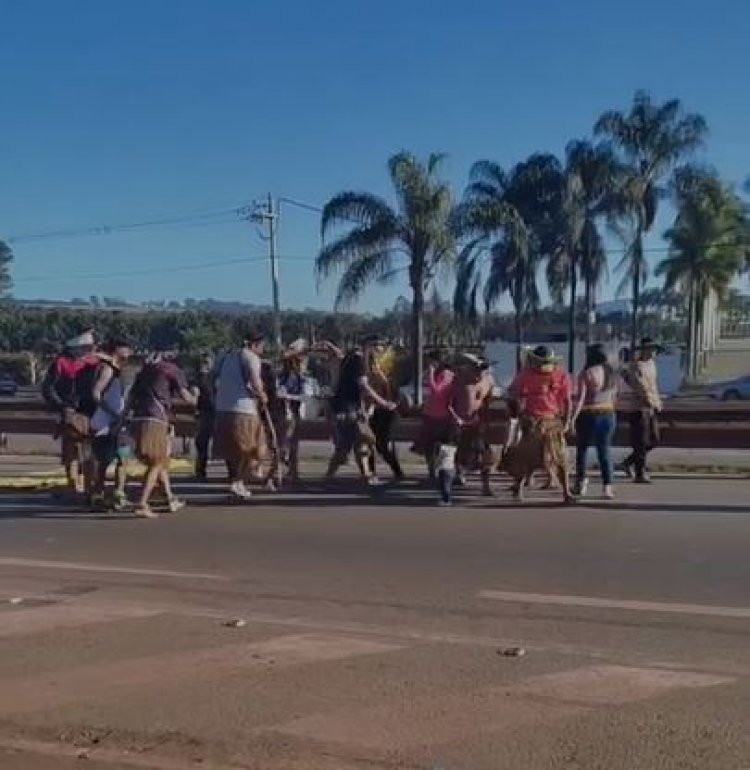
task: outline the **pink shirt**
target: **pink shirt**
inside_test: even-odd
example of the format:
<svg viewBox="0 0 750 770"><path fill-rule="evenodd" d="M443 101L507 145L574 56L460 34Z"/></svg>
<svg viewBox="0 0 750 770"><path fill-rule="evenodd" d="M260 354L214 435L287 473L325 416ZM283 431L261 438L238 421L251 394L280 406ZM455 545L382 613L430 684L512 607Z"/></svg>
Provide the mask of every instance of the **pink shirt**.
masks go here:
<svg viewBox="0 0 750 770"><path fill-rule="evenodd" d="M547 373L528 368L522 370L516 377L510 388L511 395L520 401L523 413L538 419L548 419L561 416L568 408L572 394L571 380L567 373L558 368Z"/></svg>
<svg viewBox="0 0 750 770"><path fill-rule="evenodd" d="M431 419L444 419L448 417L449 413L449 407L452 396L454 378L455 376L453 372L449 370L443 370L437 373L432 368L428 373L428 380L429 394L423 410L423 415Z"/></svg>

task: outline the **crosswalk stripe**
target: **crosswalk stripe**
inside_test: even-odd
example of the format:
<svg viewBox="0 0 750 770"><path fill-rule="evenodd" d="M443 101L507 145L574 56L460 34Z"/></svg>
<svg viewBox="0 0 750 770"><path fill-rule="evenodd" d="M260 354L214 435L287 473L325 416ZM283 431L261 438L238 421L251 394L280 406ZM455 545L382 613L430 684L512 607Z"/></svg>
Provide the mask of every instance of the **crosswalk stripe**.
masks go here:
<svg viewBox="0 0 750 770"><path fill-rule="evenodd" d="M367 639L320 633L278 636L263 640L170 654L159 654L106 663L80 666L74 669L36 676L0 680L0 716L60 707L85 697L87 702L116 697L124 690L151 689L201 677L213 678L250 669L267 668L272 660L274 670L295 665L386 653L399 649L401 645Z"/></svg>
<svg viewBox="0 0 750 770"><path fill-rule="evenodd" d="M683 603L662 602L596 597L515 592L496 590L482 590L477 593L479 598L504 602L563 606L572 607L594 608L689 615L697 615L745 619L750 618L750 608Z"/></svg>
<svg viewBox="0 0 750 770"><path fill-rule="evenodd" d="M160 577L191 580L206 580L225 581L230 579L225 576L208 573L185 572L152 568L130 567L82 562L75 562L5 557L0 557L0 567L15 567L87 572L122 574L141 576Z"/></svg>

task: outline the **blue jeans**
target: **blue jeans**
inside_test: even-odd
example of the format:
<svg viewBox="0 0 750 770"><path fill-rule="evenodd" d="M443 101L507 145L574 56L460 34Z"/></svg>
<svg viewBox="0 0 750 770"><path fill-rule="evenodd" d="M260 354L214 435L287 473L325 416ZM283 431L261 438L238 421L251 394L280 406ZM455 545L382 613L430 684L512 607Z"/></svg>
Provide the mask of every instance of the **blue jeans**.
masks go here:
<svg viewBox="0 0 750 770"><path fill-rule="evenodd" d="M612 483L613 470L610 450L616 427L616 415L611 412L587 412L583 411L576 420L576 439L577 447L576 478L579 483L586 477L586 464L588 448L592 445L596 448L603 484L608 485Z"/></svg>
<svg viewBox="0 0 750 770"><path fill-rule="evenodd" d="M438 485L442 501L448 503L452 501L452 494L455 475L455 471L440 470L438 473Z"/></svg>

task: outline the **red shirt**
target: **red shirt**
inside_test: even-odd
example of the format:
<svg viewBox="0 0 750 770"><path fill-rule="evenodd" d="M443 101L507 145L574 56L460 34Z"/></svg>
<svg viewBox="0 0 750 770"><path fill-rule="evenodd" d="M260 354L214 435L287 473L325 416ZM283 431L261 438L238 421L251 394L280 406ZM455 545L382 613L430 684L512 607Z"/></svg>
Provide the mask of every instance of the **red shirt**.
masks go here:
<svg viewBox="0 0 750 770"><path fill-rule="evenodd" d="M438 420L447 418L449 414L449 408L453 394L454 373L447 369L436 373L432 369L428 373L429 395L423 411L424 416L429 418Z"/></svg>
<svg viewBox="0 0 750 770"><path fill-rule="evenodd" d="M561 369L557 367L549 372L544 372L537 369L529 368L524 369L517 375L510 388L511 395L520 401L523 413L536 419L548 419L561 416L568 408L572 395L572 385L570 377Z"/></svg>

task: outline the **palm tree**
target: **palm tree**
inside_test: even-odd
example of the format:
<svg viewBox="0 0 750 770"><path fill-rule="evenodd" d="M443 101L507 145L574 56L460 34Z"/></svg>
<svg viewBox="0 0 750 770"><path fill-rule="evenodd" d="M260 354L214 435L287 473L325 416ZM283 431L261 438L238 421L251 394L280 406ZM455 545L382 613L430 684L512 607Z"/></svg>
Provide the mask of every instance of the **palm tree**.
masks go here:
<svg viewBox="0 0 750 770"><path fill-rule="evenodd" d="M456 242L451 230L453 199L451 187L438 176L444 155L432 153L425 164L408 152L401 152L390 158L388 166L397 201L395 209L383 198L367 192L351 191L339 193L327 202L322 212L321 231L324 244L316 260L316 272L323 277L342 270L335 303L337 309L348 305L357 299L372 282L389 282L401 272L407 272L412 295L411 321L412 327L411 343L414 360L414 396L416 404L421 404L422 396L425 295L441 269L451 264L455 256ZM332 230L342 225L350 225L348 231L331 242L325 243ZM409 264L400 267L396 260L404 256Z"/></svg>
<svg viewBox="0 0 750 770"><path fill-rule="evenodd" d="M732 189L723 184L714 172L686 166L676 172L673 186L677 215L673 225L664 235L669 244L669 255L657 266L656 273L664 277L665 292L681 291L688 296L688 377L697 376L697 329L702 321L705 302L712 292L723 300L732 280L742 268L747 248L748 221L741 201Z"/></svg>
<svg viewBox="0 0 750 770"><path fill-rule="evenodd" d="M647 276L647 265L644 253L643 240L653 227L659 200L664 195L663 182L679 161L701 146L708 130L704 118L697 114L685 114L679 100L673 99L660 104L653 102L649 94L643 91L637 91L629 112L611 111L604 113L595 124L595 134L609 139L619 151L625 170L621 183L616 207L612 208L613 217L626 227L626 253L621 264L632 287L632 310L631 343L634 348L638 335L638 317L641 286Z"/></svg>
<svg viewBox="0 0 750 770"><path fill-rule="evenodd" d="M483 299L485 311L489 312L506 293L510 296L514 308L517 367L520 367L525 322L539 307L537 273L542 262L552 251L554 235L554 216L559 207L561 169L559 161L552 155L538 154L517 165L507 175L498 164L490 161L478 161L471 169L469 186L455 216L455 229L469 240L459 257L454 308L459 317L478 319L478 299Z"/></svg>
<svg viewBox="0 0 750 770"><path fill-rule="evenodd" d="M569 370L573 372L575 365L575 352L578 278L582 279L585 287L586 343L590 343L591 331L590 319L594 295L606 272L606 254L599 228L599 221L608 210L618 174L618 166L611 150L607 145L592 145L589 141L578 140L569 143L566 149L566 162L561 181L560 207L557 220L558 244L548 264L547 277L552 295L561 302L565 288L570 290L568 328L568 356Z"/></svg>

